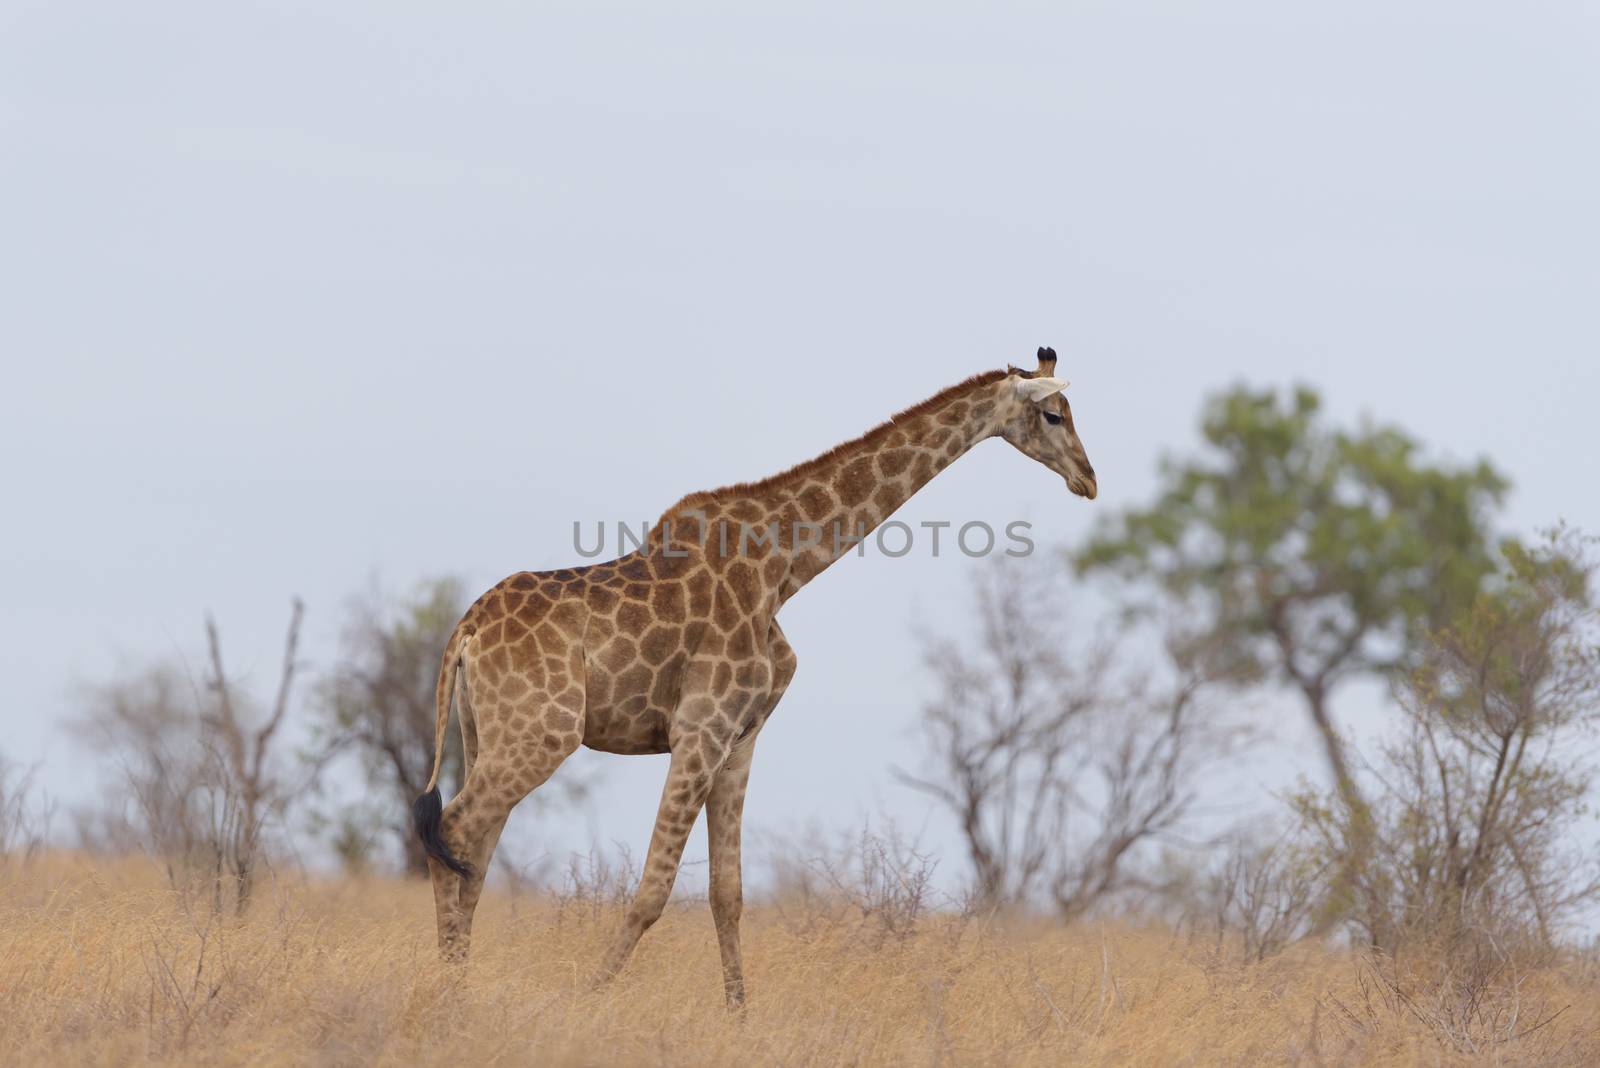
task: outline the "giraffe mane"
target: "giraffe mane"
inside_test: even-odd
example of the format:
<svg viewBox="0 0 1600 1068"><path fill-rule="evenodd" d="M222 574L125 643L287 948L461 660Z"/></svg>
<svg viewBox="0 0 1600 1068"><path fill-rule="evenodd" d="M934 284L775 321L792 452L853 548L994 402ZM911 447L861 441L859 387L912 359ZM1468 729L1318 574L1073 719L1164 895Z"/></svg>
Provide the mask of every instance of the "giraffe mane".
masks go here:
<svg viewBox="0 0 1600 1068"><path fill-rule="evenodd" d="M901 422L932 411L958 395L963 394L977 386L998 381L1010 375L1032 378L1036 373L1009 366L1005 369L980 372L896 413L857 437L843 442L816 456L763 479L733 483L709 490L692 493L682 498L664 512L655 525L656 529L671 515L703 503L747 497L761 497L776 493L810 476L847 453L881 438Z"/></svg>

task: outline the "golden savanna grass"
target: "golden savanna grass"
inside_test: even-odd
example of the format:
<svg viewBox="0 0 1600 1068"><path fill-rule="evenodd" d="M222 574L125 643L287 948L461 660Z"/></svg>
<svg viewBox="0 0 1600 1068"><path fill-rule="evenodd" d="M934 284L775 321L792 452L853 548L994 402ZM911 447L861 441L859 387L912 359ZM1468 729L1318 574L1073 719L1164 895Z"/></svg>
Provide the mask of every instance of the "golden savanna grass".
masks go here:
<svg viewBox="0 0 1600 1068"><path fill-rule="evenodd" d="M431 895L423 884L379 879L277 879L262 888L247 919L214 921L202 901L185 902L150 863L51 856L0 869L0 1059L14 1064L831 1065L913 1065L1600 1064L1600 980L1578 959L1498 975L1488 987L1461 990L1439 982L1440 969L1423 961L1387 962L1320 945L1300 945L1262 963L1240 963L1210 940L1129 924L1005 924L934 915L906 934L888 933L870 915L811 904L748 908L744 948L752 1000L742 1019L724 1011L715 939L703 904L675 905L648 936L620 980L596 992L585 983L618 916L609 904L490 893L479 912L473 961L462 969L443 966L435 958Z"/></svg>

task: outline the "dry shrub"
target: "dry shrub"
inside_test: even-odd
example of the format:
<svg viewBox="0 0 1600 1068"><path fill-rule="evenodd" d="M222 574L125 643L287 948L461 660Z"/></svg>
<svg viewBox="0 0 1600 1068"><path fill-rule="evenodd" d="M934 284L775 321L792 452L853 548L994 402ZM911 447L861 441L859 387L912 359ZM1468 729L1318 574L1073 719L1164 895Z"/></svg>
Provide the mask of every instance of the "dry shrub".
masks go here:
<svg viewBox="0 0 1600 1068"><path fill-rule="evenodd" d="M881 948L886 941L903 942L916 934L922 921L937 904L933 878L937 862L890 823L881 832L865 826L853 835L832 838L815 832L796 843L773 851L771 900L791 932L810 937L847 928L869 948Z"/></svg>
<svg viewBox="0 0 1600 1068"><path fill-rule="evenodd" d="M366 878L263 884L246 917L185 910L154 864L46 854L29 867L0 870L0 1044L9 1063L168 1065L318 1064L449 1065L480 1063L578 1065L813 1066L1186 1064L1578 1065L1600 1062L1600 993L1591 974L1558 963L1516 976L1518 1024L1492 1014L1510 976L1478 1003L1494 1042L1467 1047L1431 1018L1428 962L1409 959L1396 977L1423 1015L1385 994L1380 975L1349 953L1305 941L1263 961L1216 967L1165 927L1006 921L974 925L938 911L923 912L916 937L870 945L855 920L797 932L772 905L747 911L745 952L752 997L742 1017L725 1011L711 918L698 904L668 911L618 980L597 991L586 984L619 913L611 907L560 910L559 902L487 893L477 920L474 959L459 969L438 964L428 885Z"/></svg>
<svg viewBox="0 0 1600 1068"><path fill-rule="evenodd" d="M1228 836L1212 866L1197 873L1181 872L1169 878L1160 891L1178 918L1177 923L1209 943L1217 958L1259 963L1311 932L1315 911L1332 866L1328 858L1318 854L1290 832L1267 838L1242 832Z"/></svg>
<svg viewBox="0 0 1600 1068"><path fill-rule="evenodd" d="M33 770L21 770L0 756L0 865L26 862L45 847L52 813L48 803L34 797Z"/></svg>
<svg viewBox="0 0 1600 1068"><path fill-rule="evenodd" d="M926 639L925 661L937 688L920 721L926 755L920 772L896 771L901 782L933 798L961 833L972 870L971 895L987 911L1048 904L1065 920L1122 902L1144 889L1140 871L1156 844L1180 833L1189 821L1201 767L1230 749L1235 736L1207 701L1220 672L1207 643L1128 626L1084 628L1061 609L1072 601L1062 572L1004 566L985 569L976 578L972 610L978 632L971 637Z"/></svg>
<svg viewBox="0 0 1600 1068"><path fill-rule="evenodd" d="M1337 1024L1355 1035L1372 1036L1408 1020L1421 1025L1445 1052L1500 1058L1515 1053L1511 1060L1542 1064L1585 1063L1573 1057L1574 1036L1553 1033L1551 1026L1574 1006L1569 992L1553 989L1549 981L1552 961L1550 954L1521 952L1497 946L1489 939L1478 939L1464 947L1419 945L1392 956L1375 950L1354 961L1355 997L1328 996L1327 1003Z"/></svg>
<svg viewBox="0 0 1600 1068"><path fill-rule="evenodd" d="M77 814L80 841L85 847L116 855L143 851L162 860L171 887L210 898L212 910L246 911L262 870L268 866L268 828L282 827L289 804L303 787L284 755L285 724L296 679L303 603L294 599L275 696L264 702L241 690L225 669L219 630L211 617L206 622L208 657L203 676L196 681L174 664L160 664L85 690L83 714L75 727L110 770L99 806Z"/></svg>
<svg viewBox="0 0 1600 1068"><path fill-rule="evenodd" d="M557 924L574 918L598 922L609 911L622 911L631 900L643 873L626 844L618 843L610 852L595 846L586 854L572 854L561 879L548 889L548 896L554 903Z"/></svg>
<svg viewBox="0 0 1600 1068"><path fill-rule="evenodd" d="M1552 950L1600 899L1600 868L1584 844L1595 780L1590 739L1600 720L1600 617L1592 591L1596 566L1590 540L1560 528L1532 548L1508 545L1505 569L1460 618L1421 647L1415 669L1395 682L1397 728L1382 744L1371 771L1379 787L1359 820L1335 798L1306 790L1293 799L1304 832L1319 855L1347 860L1377 846L1348 883L1349 899L1329 901L1347 915L1358 938L1394 956L1421 947L1448 954L1452 971L1529 944Z"/></svg>

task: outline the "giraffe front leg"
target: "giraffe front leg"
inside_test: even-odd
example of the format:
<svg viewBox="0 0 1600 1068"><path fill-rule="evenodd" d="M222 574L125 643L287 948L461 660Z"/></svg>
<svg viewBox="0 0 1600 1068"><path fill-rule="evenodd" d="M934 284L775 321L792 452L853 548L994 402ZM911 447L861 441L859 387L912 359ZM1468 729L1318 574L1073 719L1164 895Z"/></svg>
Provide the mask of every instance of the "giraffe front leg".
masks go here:
<svg viewBox="0 0 1600 1068"><path fill-rule="evenodd" d="M742 814L757 734L782 698L797 669L797 658L775 620L769 631L769 659L772 681L764 706L759 709L746 733L737 741L713 781L707 807L712 912L723 966L725 995L730 1009L742 1009L745 999L740 932L742 909Z"/></svg>
<svg viewBox="0 0 1600 1068"><path fill-rule="evenodd" d="M711 909L722 961L725 995L730 1008L739 1009L744 1005L745 995L739 927L742 910L742 810L753 757L755 734L737 744L714 780L706 806L710 861L710 891Z"/></svg>
<svg viewBox="0 0 1600 1068"><path fill-rule="evenodd" d="M714 756L705 753L702 746L693 745L674 750L639 887L625 915L622 927L594 978L594 986L604 984L624 966L644 932L661 916L670 895L688 836L710 790L713 773L726 749Z"/></svg>

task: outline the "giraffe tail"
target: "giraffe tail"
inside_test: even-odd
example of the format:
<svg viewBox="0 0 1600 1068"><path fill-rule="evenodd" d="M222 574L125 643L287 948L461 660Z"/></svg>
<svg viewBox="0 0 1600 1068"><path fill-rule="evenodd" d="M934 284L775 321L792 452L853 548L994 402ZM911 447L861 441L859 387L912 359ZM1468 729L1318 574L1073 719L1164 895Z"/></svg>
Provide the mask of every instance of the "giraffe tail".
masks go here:
<svg viewBox="0 0 1600 1068"><path fill-rule="evenodd" d="M438 782L441 771L450 710L460 664L462 631L458 628L447 643L436 689L436 733L434 762L431 775L424 792L415 799L412 810L414 826L426 854L460 876L471 877L472 868L454 856L441 834L443 807Z"/></svg>

